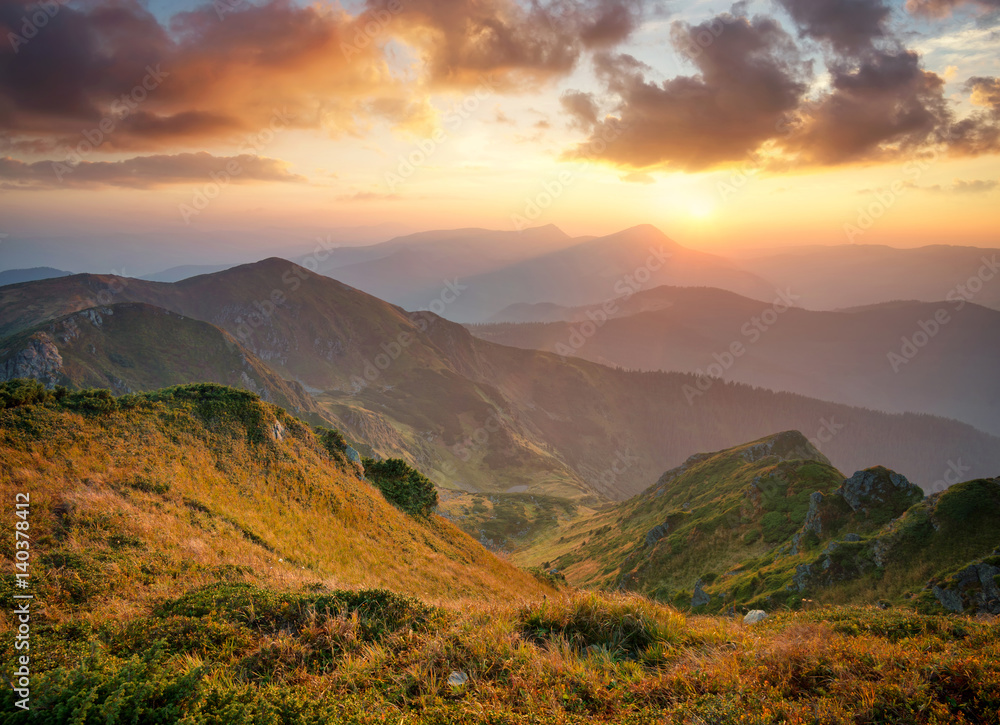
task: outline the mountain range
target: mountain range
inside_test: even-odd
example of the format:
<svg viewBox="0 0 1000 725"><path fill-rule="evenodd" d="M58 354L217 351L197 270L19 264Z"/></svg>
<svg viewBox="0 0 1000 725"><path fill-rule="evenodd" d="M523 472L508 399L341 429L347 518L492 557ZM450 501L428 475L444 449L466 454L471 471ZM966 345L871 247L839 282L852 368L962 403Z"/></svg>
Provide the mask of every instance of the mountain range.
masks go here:
<svg viewBox="0 0 1000 725"><path fill-rule="evenodd" d="M39 332L39 326L83 310L128 302L148 305L220 328L275 375L312 393L321 415L384 455L403 456L446 489L474 494L545 494L590 505L639 493L660 474L700 450L717 450L779 430L804 430L842 470L857 470L881 463L901 471L923 487L934 487L958 464L972 477L993 475L1000 466L999 439L957 422L926 415L893 415L719 380L703 390L704 380L684 373L632 372L543 352L517 349L479 340L463 328L431 313L412 313L286 261L271 259L169 284L99 275L76 275L0 288L0 333L8 362L25 349L10 335ZM139 349L116 348L116 355L139 360L149 342L138 336L119 336ZM230 381L241 372L234 359L212 379ZM161 377L145 384L158 385L169 380Z"/></svg>
<svg viewBox="0 0 1000 725"><path fill-rule="evenodd" d="M660 287L613 300L613 312L602 306L571 307L520 304L499 314L512 322L469 326L476 336L501 344L548 351L630 369L690 372L852 405L888 411L929 413L961 420L990 433L1000 436L1000 381L994 373L1000 355L1000 312L967 301L891 302L834 312L816 312L797 307L800 296L790 290L766 303L711 288Z"/></svg>

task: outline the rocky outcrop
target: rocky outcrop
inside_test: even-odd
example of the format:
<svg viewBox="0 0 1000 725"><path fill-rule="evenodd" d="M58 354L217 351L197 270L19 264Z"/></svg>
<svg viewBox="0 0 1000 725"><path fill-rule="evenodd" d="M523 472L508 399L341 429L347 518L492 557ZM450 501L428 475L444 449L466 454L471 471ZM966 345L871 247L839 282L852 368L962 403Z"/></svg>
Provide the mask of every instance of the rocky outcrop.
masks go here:
<svg viewBox="0 0 1000 725"><path fill-rule="evenodd" d="M953 576L947 587L936 585L931 589L933 593L943 608L956 613L970 612L982 614L1000 614L1000 566L985 561L970 565Z"/></svg>
<svg viewBox="0 0 1000 725"><path fill-rule="evenodd" d="M824 497L822 492L816 491L810 497L809 507L807 511L803 527L803 533L812 532L818 536L822 536L822 520L820 514L820 510Z"/></svg>
<svg viewBox="0 0 1000 725"><path fill-rule="evenodd" d="M645 537L645 543L647 547L652 547L669 532L669 522L663 522L648 531Z"/></svg>
<svg viewBox="0 0 1000 725"><path fill-rule="evenodd" d="M26 347L18 351L6 360L0 367L0 375L4 381L16 378L34 378L49 388L54 387L62 378L63 360L53 339L46 332L38 332L31 336Z"/></svg>
<svg viewBox="0 0 1000 725"><path fill-rule="evenodd" d="M703 582L699 578L695 584L691 603L691 607L695 608L709 604L711 600L711 596L702 589Z"/></svg>
<svg viewBox="0 0 1000 725"><path fill-rule="evenodd" d="M835 493L843 498L853 511L868 514L872 509L884 507L888 505L894 507L893 518L924 498L923 490L911 483L902 475L883 467L879 466L857 472L840 486Z"/></svg>
<svg viewBox="0 0 1000 725"><path fill-rule="evenodd" d="M762 610L752 610L746 614L743 620L745 624L749 624L752 625L760 622L764 620L768 617L767 613Z"/></svg>
<svg viewBox="0 0 1000 725"><path fill-rule="evenodd" d="M801 432L792 430L777 434L767 439L746 447L741 456L748 462L753 463L772 456L784 461L799 460L811 460L829 464L829 460L811 444Z"/></svg>

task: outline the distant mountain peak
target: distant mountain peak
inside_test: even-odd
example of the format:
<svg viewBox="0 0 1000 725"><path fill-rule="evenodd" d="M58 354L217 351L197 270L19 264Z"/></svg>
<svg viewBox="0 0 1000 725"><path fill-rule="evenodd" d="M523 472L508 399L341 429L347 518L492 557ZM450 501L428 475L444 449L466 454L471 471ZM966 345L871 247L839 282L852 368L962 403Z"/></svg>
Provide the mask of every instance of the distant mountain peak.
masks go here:
<svg viewBox="0 0 1000 725"><path fill-rule="evenodd" d="M741 454L743 458L749 462L755 462L767 457L772 456L784 461L797 460L810 460L830 465L829 459L823 454L800 432L796 430L789 430L766 437L742 447Z"/></svg>

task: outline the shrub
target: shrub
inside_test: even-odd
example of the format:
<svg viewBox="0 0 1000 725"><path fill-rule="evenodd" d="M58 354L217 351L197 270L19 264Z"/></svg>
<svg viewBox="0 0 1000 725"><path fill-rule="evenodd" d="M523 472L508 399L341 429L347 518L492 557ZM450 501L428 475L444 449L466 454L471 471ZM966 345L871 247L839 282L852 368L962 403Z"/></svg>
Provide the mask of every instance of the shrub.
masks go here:
<svg viewBox="0 0 1000 725"><path fill-rule="evenodd" d="M413 516L428 516L438 503L437 493L433 483L419 472L412 468L401 459L388 459L380 462L366 457L363 462L366 477L379 488L386 500Z"/></svg>
<svg viewBox="0 0 1000 725"><path fill-rule="evenodd" d="M579 651L597 648L614 659L639 659L651 647L678 644L685 630L685 621L682 615L636 596L589 593L527 607L520 612L520 626L523 635L537 642L563 638Z"/></svg>

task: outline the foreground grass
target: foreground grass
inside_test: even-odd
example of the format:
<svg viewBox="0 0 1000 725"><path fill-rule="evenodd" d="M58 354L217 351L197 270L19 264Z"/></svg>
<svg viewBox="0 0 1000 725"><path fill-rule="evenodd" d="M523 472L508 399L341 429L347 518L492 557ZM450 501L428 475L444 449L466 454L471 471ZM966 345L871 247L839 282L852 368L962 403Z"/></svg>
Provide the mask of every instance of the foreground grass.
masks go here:
<svg viewBox="0 0 1000 725"><path fill-rule="evenodd" d="M433 606L386 591L279 591L237 582L201 587L152 607L147 613L125 621L78 616L36 628L31 712L12 713L14 697L5 691L0 722L73 723L529 723L996 723L1000 716L1000 626L994 621L922 615L895 610L833 608L775 616L752 628L733 618L689 617L636 596L570 592L532 602ZM8 672L15 652L5 637L2 664Z"/></svg>

